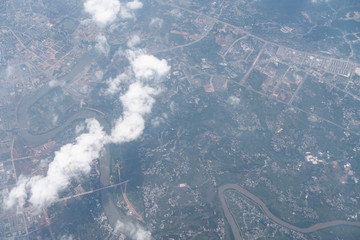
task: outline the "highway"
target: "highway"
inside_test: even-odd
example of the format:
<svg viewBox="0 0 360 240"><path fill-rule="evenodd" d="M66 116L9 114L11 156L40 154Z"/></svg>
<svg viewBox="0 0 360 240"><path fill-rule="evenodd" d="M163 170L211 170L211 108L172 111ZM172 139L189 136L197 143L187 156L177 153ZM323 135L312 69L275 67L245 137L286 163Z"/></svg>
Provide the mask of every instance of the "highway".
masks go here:
<svg viewBox="0 0 360 240"><path fill-rule="evenodd" d="M234 190L240 193L258 205L262 210L270 219L276 223L285 227L292 230L303 233L309 233L323 229L336 226L343 225L353 226L360 227L360 222L352 222L341 220L337 220L326 222L321 222L306 228L300 228L282 220L274 215L270 211L263 202L259 198L238 185L234 184L227 184L219 187L218 192L222 207L224 211L225 216L231 227L234 236L236 240L242 239L241 237L240 230L238 224L232 215L231 210L230 210L225 198L224 192L228 190Z"/></svg>
<svg viewBox="0 0 360 240"><path fill-rule="evenodd" d="M66 201L73 198L80 197L86 195L103 190L111 188L122 185L122 184L126 184L129 180L125 180L127 181L119 182L121 183L114 184L107 186L92 190L88 191L73 195L62 198L55 201L56 202Z"/></svg>
<svg viewBox="0 0 360 240"><path fill-rule="evenodd" d="M240 37L240 39L236 39L230 46L227 50L226 53L231 50L231 47L238 41L246 37L251 37L260 41L264 44L251 66L248 70L243 78L239 82L231 81L234 83L244 87L248 90L264 96L265 97L284 104L288 106L310 115L314 114L295 106L291 104L302 86L302 83L297 89L296 94L294 94L292 99L288 102L284 102L279 99L273 98L273 97L251 88L244 84L244 83L252 71L256 64L258 60L261 56L264 50L265 46L270 45L291 49L299 53L312 55L312 56L330 60L336 60L335 58L319 55L315 53L311 53L295 49L273 42L267 40L253 34L240 27L219 19L220 18L199 12L168 2L162 1L161 4L170 6L174 8L182 10L193 14L199 16L204 16L213 21L212 23L221 23L225 25L225 26L229 26L241 32L244 36ZM340 125L328 119L324 118L320 116L317 116L318 119L324 121L337 127L343 130L359 136L360 132L354 131L346 127ZM208 31L198 40L185 44L161 50L161 52L171 51L175 49L182 48L186 47L198 42L206 36L210 32ZM359 97L344 89L340 89L335 86L331 83L325 82L329 86L335 88L340 91L355 98L355 99L359 99ZM345 62L358 65L359 64L348 60L346 61Z"/></svg>

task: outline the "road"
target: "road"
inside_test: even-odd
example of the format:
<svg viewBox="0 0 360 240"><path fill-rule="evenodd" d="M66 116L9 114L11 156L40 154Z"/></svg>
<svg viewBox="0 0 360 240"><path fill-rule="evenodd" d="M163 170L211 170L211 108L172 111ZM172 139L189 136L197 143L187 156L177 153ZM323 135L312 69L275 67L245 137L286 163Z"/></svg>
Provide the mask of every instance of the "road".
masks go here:
<svg viewBox="0 0 360 240"><path fill-rule="evenodd" d="M227 55L229 51L231 51L235 44L239 41L244 39L248 37L248 35L245 35L235 40L228 48L223 55L221 55L225 61L225 56Z"/></svg>
<svg viewBox="0 0 360 240"><path fill-rule="evenodd" d="M171 51L177 49L182 48L193 45L194 44L201 41L202 40L207 36L214 26L215 22L213 22L207 31L204 32L201 36L201 37L196 40L185 44L179 45L173 47L160 50L154 51L149 51L150 54L155 54L165 52Z"/></svg>
<svg viewBox="0 0 360 240"><path fill-rule="evenodd" d="M304 83L308 76L308 74L306 74L298 85L297 88L291 98L288 103L288 105L292 105L293 102L299 92L302 87L303 83Z"/></svg>
<svg viewBox="0 0 360 240"><path fill-rule="evenodd" d="M144 222L143 218L135 209L129 200L128 200L126 192L127 182L124 187L123 189L121 185L121 187L122 195L124 200L126 204L128 209L131 211L131 215L133 215L140 221Z"/></svg>
<svg viewBox="0 0 360 240"><path fill-rule="evenodd" d="M77 194L65 197L62 198L55 201L55 202L59 202L66 201L73 198L79 197L90 194L96 192L111 188L113 188L127 183L130 180L128 180L119 183L107 186L92 190L85 192L84 192Z"/></svg>
<svg viewBox="0 0 360 240"><path fill-rule="evenodd" d="M11 145L10 154L12 164L13 170L14 168L14 173L16 182L17 184L18 180L16 170L14 160L14 147L15 137L13 137Z"/></svg>
<svg viewBox="0 0 360 240"><path fill-rule="evenodd" d="M224 192L228 190L234 190L240 193L251 200L259 206L262 210L270 219L278 224L295 231L303 233L309 233L323 229L336 226L343 225L353 226L360 227L360 222L351 222L342 220L338 220L326 222L318 223L307 228L300 228L282 220L271 213L264 203L259 198L238 185L234 184L227 184L219 187L218 192L222 207L224 211L225 216L231 227L234 236L236 240L241 239L240 230L235 219L233 217L225 198Z"/></svg>
<svg viewBox="0 0 360 240"><path fill-rule="evenodd" d="M245 84L246 81L248 77L254 68L263 52L265 50L266 44L266 42L262 47L251 66L244 76L240 81L241 84Z"/></svg>
<svg viewBox="0 0 360 240"><path fill-rule="evenodd" d="M170 6L174 8L180 9L187 12L200 16L205 16L215 21L215 23L221 23L227 26L233 27L234 28L238 30L242 33L252 37L264 43L269 44L280 47L288 48L289 49L293 49L288 47L262 38L253 34L238 26L232 24L225 21L221 20L217 17L212 16L196 11L171 3L167 1L161 1L162 4ZM326 59L333 60L337 60L339 59L334 58L307 52L296 50L299 53L309 54L315 57L320 57ZM358 65L358 63L347 60L344 60L344 62Z"/></svg>
<svg viewBox="0 0 360 240"><path fill-rule="evenodd" d="M162 1L162 4L166 5L194 14L198 16L205 16L212 20L216 23L221 23L227 26L233 27L238 30L243 34L248 37L249 36L260 41L264 43L263 47L267 44L270 45L287 48L303 54L310 55L320 58L331 60L338 60L338 59L317 54L302 51L293 49L289 47L273 42L267 40L257 36L249 32L238 26L229 23L219 19L219 18L205 14L171 3ZM360 132L353 131L345 127L333 122L330 120L317 116L318 118L322 120L338 127L345 131L350 132L356 135L360 135ZM247 72L240 82L240 85L244 86L244 82L253 69L262 53L264 51L264 47L253 63L251 67ZM303 112L312 115L314 113L310 113L305 110L299 108L292 105L292 101L295 99L296 95L294 95L291 100L290 103L286 103L273 98L272 99L276 101L281 102L287 105L295 108ZM336 88L340 91L344 92L344 93L353 97L358 100L360 99L359 97L344 89ZM194 43L187 43L189 44L182 45L164 50L165 51L169 51L175 49L179 47L185 47ZM359 64L348 60L342 60L347 63L357 65ZM328 86L334 87L331 83L325 82ZM269 98L269 96L261 93L257 91L254 91L259 93L264 96ZM302 85L296 89L298 93ZM239 40L234 40L237 41Z"/></svg>

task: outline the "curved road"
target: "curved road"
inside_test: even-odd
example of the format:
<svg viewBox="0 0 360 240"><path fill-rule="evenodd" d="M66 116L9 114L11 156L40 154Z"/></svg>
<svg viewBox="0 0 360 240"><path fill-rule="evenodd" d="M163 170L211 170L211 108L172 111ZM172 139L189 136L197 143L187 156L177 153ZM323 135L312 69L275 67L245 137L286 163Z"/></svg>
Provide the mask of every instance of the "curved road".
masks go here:
<svg viewBox="0 0 360 240"><path fill-rule="evenodd" d="M234 184L227 184L219 187L219 195L222 207L224 211L226 219L227 219L231 227L234 236L236 240L242 239L240 233L239 228L236 221L233 216L226 201L224 193L227 190L235 190L240 193L247 197L258 205L267 216L276 223L295 231L303 233L308 233L320 230L325 228L332 227L340 225L346 225L360 227L360 222L352 222L340 220L330 221L328 222L318 223L307 228L300 228L282 220L271 213L264 203L257 197L243 188L238 185Z"/></svg>

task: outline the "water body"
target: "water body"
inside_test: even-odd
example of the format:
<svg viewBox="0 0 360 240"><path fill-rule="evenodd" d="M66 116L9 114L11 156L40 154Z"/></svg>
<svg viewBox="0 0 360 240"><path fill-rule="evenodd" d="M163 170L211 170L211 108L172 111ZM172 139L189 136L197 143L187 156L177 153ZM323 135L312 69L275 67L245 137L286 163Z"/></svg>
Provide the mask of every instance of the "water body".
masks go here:
<svg viewBox="0 0 360 240"><path fill-rule="evenodd" d="M28 127L29 121L28 110L30 106L31 106L42 97L48 93L52 89L48 84L38 90L23 97L21 100L17 110L17 118L19 125L19 130L18 134L26 141L28 145L34 146L42 144L46 142L50 139L54 137L57 133L61 131L74 121L78 119L93 118L100 118L94 111L84 110L78 112L74 115L69 118L63 125L53 129L46 133L38 135L33 135L28 132ZM86 54L82 56L69 73L56 80L66 85L69 85L76 81L78 77L84 70L93 60L90 54Z"/></svg>
<svg viewBox="0 0 360 240"><path fill-rule="evenodd" d="M236 221L233 217L225 198L224 191L231 189L237 191L257 204L268 217L278 224L295 231L303 233L309 233L323 229L336 226L343 225L353 226L360 227L360 222L352 222L340 220L331 221L327 222L319 223L306 228L300 228L282 220L274 215L270 211L262 201L257 197L243 188L238 185L234 184L227 184L219 187L219 196L225 216L231 227L234 236L236 240L241 239L240 231Z"/></svg>
<svg viewBox="0 0 360 240"><path fill-rule="evenodd" d="M55 137L59 133L69 126L70 124L79 119L95 118L103 127L105 131L109 134L111 129L109 123L101 116L97 112L89 110L82 110L69 117L64 124L49 131L43 134L36 135L29 133L28 128L29 117L28 112L29 107L31 106L43 96L49 92L52 88L48 85L41 88L34 92L23 97L18 107L17 116L20 127L18 131L19 136L25 140L27 145L35 146L43 144ZM117 220L121 217L125 217L116 206L113 201L109 190L100 191L104 210L111 226L115 228ZM85 54L77 63L69 73L58 79L58 80L66 85L70 85L76 81L78 77L93 60L90 54ZM100 159L100 178L101 186L106 186L110 185L110 170L111 162L109 146L107 145Z"/></svg>

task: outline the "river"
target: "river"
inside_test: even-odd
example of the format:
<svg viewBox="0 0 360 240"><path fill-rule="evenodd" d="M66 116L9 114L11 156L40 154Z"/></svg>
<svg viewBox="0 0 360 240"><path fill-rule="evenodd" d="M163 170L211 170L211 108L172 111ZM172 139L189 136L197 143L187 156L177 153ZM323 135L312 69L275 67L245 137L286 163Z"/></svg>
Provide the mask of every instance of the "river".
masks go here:
<svg viewBox="0 0 360 240"><path fill-rule="evenodd" d="M42 134L36 135L29 133L29 129L28 122L29 124L28 108L31 106L43 96L47 94L52 88L48 85L41 88L36 91L22 97L17 109L17 118L19 125L18 135L25 141L27 145L35 146L43 144L55 137L58 133L62 131L75 121L81 119L95 118L103 127L105 131L109 134L111 129L109 123L101 116L97 112L86 109L77 112L66 120L61 126L54 128L47 132ZM123 215L114 203L109 190L107 189L101 191L102 204L106 215L111 226L115 228L117 220ZM78 79L81 72L92 63L93 59L89 54L85 54L74 66L71 71L57 80L60 81L66 85L70 85ZM102 187L110 185L110 175L111 159L108 145L106 145L103 153L100 159L100 181Z"/></svg>
<svg viewBox="0 0 360 240"><path fill-rule="evenodd" d="M232 214L226 201L224 193L227 190L233 190L237 191L257 204L268 217L272 220L278 224L295 231L303 233L309 233L323 229L340 225L344 225L360 227L360 222L351 222L342 220L338 220L326 222L318 223L311 226L307 228L300 228L282 220L271 213L264 203L257 197L243 188L238 185L234 184L225 184L227 185L220 186L218 190L219 196L223 210L224 210L225 216L231 227L234 236L236 240L241 239L240 228L239 230L238 224Z"/></svg>

